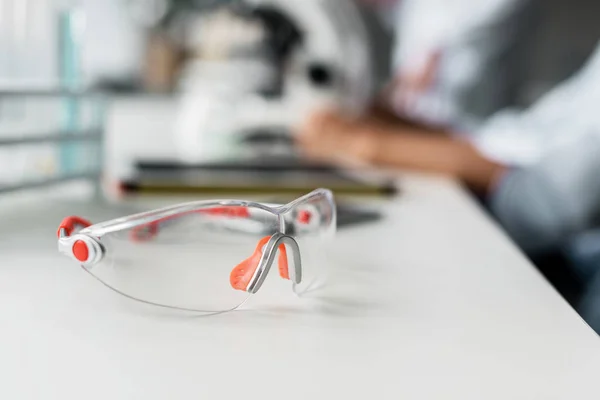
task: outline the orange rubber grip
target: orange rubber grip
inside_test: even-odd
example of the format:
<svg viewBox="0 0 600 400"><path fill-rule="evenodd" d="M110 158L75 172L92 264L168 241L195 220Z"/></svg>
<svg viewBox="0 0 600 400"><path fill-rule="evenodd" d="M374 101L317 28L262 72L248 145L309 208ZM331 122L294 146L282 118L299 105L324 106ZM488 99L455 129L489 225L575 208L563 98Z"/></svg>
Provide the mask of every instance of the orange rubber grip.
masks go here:
<svg viewBox="0 0 600 400"><path fill-rule="evenodd" d="M85 228L91 226L92 223L85 219L75 216L65 217L61 223L57 231L57 237L60 237L60 233L63 228L67 236L70 236L77 227Z"/></svg>
<svg viewBox="0 0 600 400"><path fill-rule="evenodd" d="M230 275L230 284L235 290L246 291L255 272L258 267L263 254L263 247L267 244L271 237L268 236L260 240L252 256L238 264L232 271ZM286 247L282 244L279 247L278 265L280 276L284 279L290 280Z"/></svg>

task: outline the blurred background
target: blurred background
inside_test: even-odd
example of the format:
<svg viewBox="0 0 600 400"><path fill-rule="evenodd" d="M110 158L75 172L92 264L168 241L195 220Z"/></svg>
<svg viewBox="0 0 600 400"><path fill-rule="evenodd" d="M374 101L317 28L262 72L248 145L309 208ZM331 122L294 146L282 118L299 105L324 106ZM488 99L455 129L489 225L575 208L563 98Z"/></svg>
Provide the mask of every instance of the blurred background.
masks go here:
<svg viewBox="0 0 600 400"><path fill-rule="evenodd" d="M600 331L600 182L596 174L600 152L600 119L594 110L600 99L600 56L595 56L600 32L600 3L588 0L169 0L0 0L0 197L17 199L32 188L46 188L46 196L98 196L118 203L130 197L165 198L200 197L292 197L319 187L328 187L354 205L368 202L365 196L388 199L401 194L398 172L411 171L446 175L463 183L589 323ZM341 208L343 220L354 222L377 218L367 209Z"/></svg>

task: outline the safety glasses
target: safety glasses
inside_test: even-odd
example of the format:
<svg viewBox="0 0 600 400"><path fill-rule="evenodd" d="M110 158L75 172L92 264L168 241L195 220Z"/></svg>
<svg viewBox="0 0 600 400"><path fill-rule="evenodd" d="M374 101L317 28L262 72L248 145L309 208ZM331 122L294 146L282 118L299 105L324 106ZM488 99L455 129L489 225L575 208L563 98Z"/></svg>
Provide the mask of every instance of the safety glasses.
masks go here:
<svg viewBox="0 0 600 400"><path fill-rule="evenodd" d="M135 300L158 306L205 313L218 313L236 309L261 288L273 264L276 265L280 278L292 281L294 292L301 294L320 286L324 279L326 267L323 257L324 244L336 233L336 211L332 193L325 189L319 189L286 205L277 205L237 200L220 200L192 202L113 220L94 225L79 217L69 217L63 220L58 230L58 247L60 252L70 257L101 282L118 293Z"/></svg>

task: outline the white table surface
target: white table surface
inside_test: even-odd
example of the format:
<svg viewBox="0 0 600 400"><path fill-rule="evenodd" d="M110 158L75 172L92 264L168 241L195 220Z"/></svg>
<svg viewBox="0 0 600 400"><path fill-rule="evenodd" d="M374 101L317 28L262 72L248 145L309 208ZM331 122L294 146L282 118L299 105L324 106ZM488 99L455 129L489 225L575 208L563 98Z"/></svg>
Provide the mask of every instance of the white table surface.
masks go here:
<svg viewBox="0 0 600 400"><path fill-rule="evenodd" d="M296 299L286 283L271 276L263 288L243 310L211 317L189 317L156 310L118 297L57 253L54 230L64 213L80 213L100 220L118 216L123 210L77 204L46 204L47 209L25 204L0 209L0 399L322 399L600 399L600 340L463 191L451 182L408 177L404 195L385 208L385 221L341 231L331 251L335 279L319 299Z"/></svg>

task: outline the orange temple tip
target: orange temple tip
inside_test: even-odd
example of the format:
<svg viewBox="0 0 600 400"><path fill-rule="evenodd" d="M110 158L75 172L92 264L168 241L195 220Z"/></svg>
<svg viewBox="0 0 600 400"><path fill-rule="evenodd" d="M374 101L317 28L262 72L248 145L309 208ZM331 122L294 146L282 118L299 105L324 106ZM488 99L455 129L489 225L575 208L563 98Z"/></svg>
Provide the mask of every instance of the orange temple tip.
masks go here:
<svg viewBox="0 0 600 400"><path fill-rule="evenodd" d="M92 225L92 223L85 219L75 216L65 217L61 223L57 231L57 237L61 238L61 231L64 231L65 235L70 237L73 232L78 226L84 228L88 227Z"/></svg>

